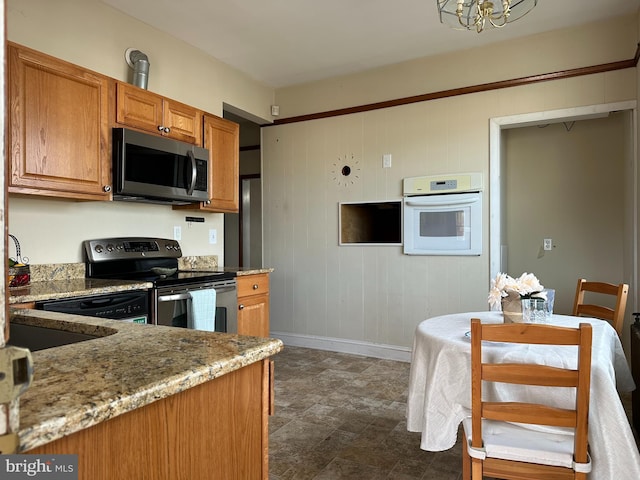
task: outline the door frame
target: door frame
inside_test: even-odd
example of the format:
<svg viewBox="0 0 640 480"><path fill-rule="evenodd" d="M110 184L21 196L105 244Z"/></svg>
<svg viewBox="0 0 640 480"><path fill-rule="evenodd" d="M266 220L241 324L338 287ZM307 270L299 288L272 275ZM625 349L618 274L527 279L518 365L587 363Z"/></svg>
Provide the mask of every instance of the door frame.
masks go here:
<svg viewBox="0 0 640 480"><path fill-rule="evenodd" d="M633 174L632 198L633 204L631 210L633 215L632 224L633 237L631 252L632 257L631 284L637 287L638 273L638 139L637 106L636 100L586 106L490 118L489 124L489 281L496 276L504 262L502 247L503 216L502 211L502 179L501 175L504 152L502 130L506 129L544 124L575 121L603 117L614 111L631 111L632 133L633 144L632 149L633 164L632 168ZM636 288L632 288L630 294L632 305L637 305L638 295ZM627 311L630 312L634 310L628 306Z"/></svg>

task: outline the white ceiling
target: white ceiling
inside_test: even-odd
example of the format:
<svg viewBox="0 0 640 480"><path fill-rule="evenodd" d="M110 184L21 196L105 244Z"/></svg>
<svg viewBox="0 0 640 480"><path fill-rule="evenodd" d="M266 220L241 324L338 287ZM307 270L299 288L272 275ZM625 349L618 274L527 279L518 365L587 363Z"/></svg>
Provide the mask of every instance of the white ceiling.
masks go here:
<svg viewBox="0 0 640 480"><path fill-rule="evenodd" d="M640 6L640 0L539 0L537 7L512 25L478 34L474 31L457 31L440 24L435 0L125 0L101 0L106 4L195 46L221 61L238 69L266 85L277 88L365 70L421 57L463 49L626 14L635 14Z"/></svg>

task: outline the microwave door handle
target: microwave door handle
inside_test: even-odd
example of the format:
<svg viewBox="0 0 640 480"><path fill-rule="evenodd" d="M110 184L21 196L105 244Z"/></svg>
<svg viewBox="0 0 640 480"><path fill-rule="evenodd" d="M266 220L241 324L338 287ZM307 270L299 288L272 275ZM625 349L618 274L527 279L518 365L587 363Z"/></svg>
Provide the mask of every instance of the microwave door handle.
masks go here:
<svg viewBox="0 0 640 480"><path fill-rule="evenodd" d="M186 153L189 158L191 166L191 180L188 187L187 195L192 195L195 188L196 181L197 175L196 160L193 152L194 151L190 150Z"/></svg>
<svg viewBox="0 0 640 480"><path fill-rule="evenodd" d="M408 206L426 207L435 206L444 206L465 205L469 205L475 203L478 199L450 200L444 200L446 199L438 200L431 199L427 201L413 200L408 200L404 202Z"/></svg>
<svg viewBox="0 0 640 480"><path fill-rule="evenodd" d="M169 295L163 295L158 297L158 302L166 302L184 300L188 300L192 298L191 294L187 292L186 293L182 293Z"/></svg>

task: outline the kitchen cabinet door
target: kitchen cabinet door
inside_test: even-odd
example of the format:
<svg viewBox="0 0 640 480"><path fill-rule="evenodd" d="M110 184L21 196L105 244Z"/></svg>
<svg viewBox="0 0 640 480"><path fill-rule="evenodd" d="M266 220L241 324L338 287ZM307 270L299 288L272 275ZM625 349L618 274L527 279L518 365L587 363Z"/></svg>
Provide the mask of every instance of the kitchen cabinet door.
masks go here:
<svg viewBox="0 0 640 480"><path fill-rule="evenodd" d="M109 125L109 91L112 84L109 78L55 58L15 44L8 43L8 105L9 123L8 134L9 168L8 191L14 193L31 194L89 200L111 200L111 153Z"/></svg>
<svg viewBox="0 0 640 480"><path fill-rule="evenodd" d="M238 300L238 334L263 337L269 337L270 330L269 319L269 274L253 274L255 275L237 276Z"/></svg>
<svg viewBox="0 0 640 480"><path fill-rule="evenodd" d="M202 112L195 108L161 96L149 91L127 83L117 82L116 103L116 119L117 123L193 144L202 145Z"/></svg>
<svg viewBox="0 0 640 480"><path fill-rule="evenodd" d="M173 209L195 209L203 211L229 213L239 213L239 124L210 114L204 114L204 147L208 149L210 158L209 185L210 201L192 205L176 206Z"/></svg>

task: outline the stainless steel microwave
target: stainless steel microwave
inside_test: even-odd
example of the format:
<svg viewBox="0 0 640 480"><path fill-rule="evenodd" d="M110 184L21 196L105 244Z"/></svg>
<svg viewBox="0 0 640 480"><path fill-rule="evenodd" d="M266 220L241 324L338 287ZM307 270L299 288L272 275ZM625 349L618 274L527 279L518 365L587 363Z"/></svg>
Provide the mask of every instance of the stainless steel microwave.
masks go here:
<svg viewBox="0 0 640 480"><path fill-rule="evenodd" d="M180 205L196 202L207 202L210 197L208 191L209 153L207 149L183 142L123 128L114 128L112 133L113 153L113 168L114 200L131 201Z"/></svg>

